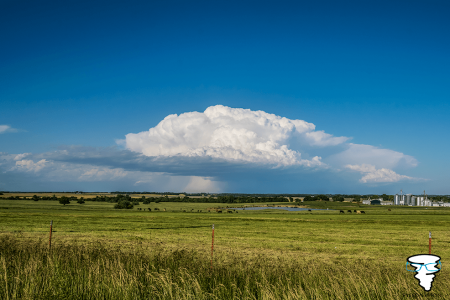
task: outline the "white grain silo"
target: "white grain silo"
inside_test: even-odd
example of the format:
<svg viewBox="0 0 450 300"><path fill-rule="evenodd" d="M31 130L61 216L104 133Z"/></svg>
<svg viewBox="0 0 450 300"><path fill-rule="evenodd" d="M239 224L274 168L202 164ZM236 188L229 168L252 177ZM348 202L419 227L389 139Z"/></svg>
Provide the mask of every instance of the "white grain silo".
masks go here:
<svg viewBox="0 0 450 300"><path fill-rule="evenodd" d="M417 197L418 201L418 206L424 206L424 197Z"/></svg>
<svg viewBox="0 0 450 300"><path fill-rule="evenodd" d="M411 197L412 195L411 194L407 194L406 197L406 204L404 205L412 205L411 201Z"/></svg>

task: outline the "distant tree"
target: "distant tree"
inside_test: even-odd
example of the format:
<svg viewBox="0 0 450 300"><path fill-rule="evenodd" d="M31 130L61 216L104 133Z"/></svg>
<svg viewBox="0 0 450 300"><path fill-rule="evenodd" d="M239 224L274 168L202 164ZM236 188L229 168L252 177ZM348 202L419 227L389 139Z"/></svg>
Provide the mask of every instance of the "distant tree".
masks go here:
<svg viewBox="0 0 450 300"><path fill-rule="evenodd" d="M133 205L139 205L139 202L137 201L133 201Z"/></svg>
<svg viewBox="0 0 450 300"><path fill-rule="evenodd" d="M83 197L81 197L77 202L77 203L82 204L86 203L85 202Z"/></svg>
<svg viewBox="0 0 450 300"><path fill-rule="evenodd" d="M314 200L318 201L317 200L329 201L329 197L326 195L320 194L322 195L316 195L314 198Z"/></svg>
<svg viewBox="0 0 450 300"><path fill-rule="evenodd" d="M70 204L70 202L69 198L65 197L67 196L62 196L59 201L59 203L64 205L65 206L66 204Z"/></svg>
<svg viewBox="0 0 450 300"><path fill-rule="evenodd" d="M40 198L36 195L33 195L32 200L34 201L38 201L39 199Z"/></svg>
<svg viewBox="0 0 450 300"><path fill-rule="evenodd" d="M338 202L343 202L345 200L343 196L341 195L335 195L332 197L333 201Z"/></svg>
<svg viewBox="0 0 450 300"><path fill-rule="evenodd" d="M389 196L385 194L382 194L381 197L384 201L388 201L389 200Z"/></svg>
<svg viewBox="0 0 450 300"><path fill-rule="evenodd" d="M307 201L313 201L314 200L313 197L312 197L309 195L303 198L305 199L302 200Z"/></svg>
<svg viewBox="0 0 450 300"><path fill-rule="evenodd" d="M55 196L54 194L51 198L51 200L57 200L56 194Z"/></svg>
<svg viewBox="0 0 450 300"><path fill-rule="evenodd" d="M122 200L118 202L114 207L116 209L131 209L133 208L133 204L130 201L126 200Z"/></svg>
<svg viewBox="0 0 450 300"><path fill-rule="evenodd" d="M361 196L357 195L354 195L353 197L353 201L360 202L361 200Z"/></svg>

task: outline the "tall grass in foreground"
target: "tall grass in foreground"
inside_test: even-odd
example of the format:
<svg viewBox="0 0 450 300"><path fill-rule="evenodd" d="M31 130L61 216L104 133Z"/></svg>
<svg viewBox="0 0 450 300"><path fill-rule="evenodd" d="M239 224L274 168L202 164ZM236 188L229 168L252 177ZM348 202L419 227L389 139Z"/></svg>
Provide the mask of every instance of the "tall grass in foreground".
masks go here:
<svg viewBox="0 0 450 300"><path fill-rule="evenodd" d="M420 288L412 274L405 271L403 261L397 265L388 265L381 261L338 261L331 263L324 263L320 261L292 260L276 260L259 256L245 260L231 254L224 256L219 255L211 271L209 257L187 250L180 250L169 252L156 249L146 249L138 244L131 251L97 245L86 246L75 243L54 245L50 253L45 242L19 239L11 235L1 235L0 240L0 299L7 299L261 299L450 299L450 281L445 269L438 274L431 292L427 293Z"/></svg>

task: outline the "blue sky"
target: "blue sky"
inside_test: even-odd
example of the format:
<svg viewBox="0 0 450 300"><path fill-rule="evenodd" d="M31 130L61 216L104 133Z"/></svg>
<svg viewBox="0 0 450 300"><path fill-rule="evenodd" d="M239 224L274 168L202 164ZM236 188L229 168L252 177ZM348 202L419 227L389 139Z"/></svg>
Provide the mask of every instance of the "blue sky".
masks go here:
<svg viewBox="0 0 450 300"><path fill-rule="evenodd" d="M273 193L395 193L401 189L411 193L450 194L449 160L450 56L448 1L253 1L225 2L171 1L0 1L0 176L0 190L45 191L74 190L183 191ZM296 119L314 125L300 129Z"/></svg>

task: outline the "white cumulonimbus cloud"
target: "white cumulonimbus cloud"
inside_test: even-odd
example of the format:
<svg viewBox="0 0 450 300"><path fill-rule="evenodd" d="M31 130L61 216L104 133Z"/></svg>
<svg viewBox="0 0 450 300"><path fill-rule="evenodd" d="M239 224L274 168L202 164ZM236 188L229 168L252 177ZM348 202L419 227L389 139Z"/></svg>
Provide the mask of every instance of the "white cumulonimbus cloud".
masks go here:
<svg viewBox="0 0 450 300"><path fill-rule="evenodd" d="M203 112L189 112L178 115L169 115L148 131L127 134L125 140L121 141L127 149L121 150L114 147L100 148L69 146L60 150L37 154L28 153L16 154L0 153L0 188L10 178L10 184L18 184L15 176L26 176L48 182L99 182L125 183L140 187L146 186L152 189L205 192L218 192L247 179L258 182L275 178L286 184L292 180L304 183L306 179L313 184L327 178L326 172L342 173L341 180L349 178L344 172L359 172L362 176L359 181L363 184L390 183L401 181L415 181L423 179L398 174L394 170L415 167L418 163L414 157L393 150L347 142L349 137L337 137L317 129L315 125L299 119L294 120L260 111L216 105L209 107Z"/></svg>
<svg viewBox="0 0 450 300"><path fill-rule="evenodd" d="M366 164L360 165L346 165L345 167L351 170L359 172L364 175L360 180L360 182L365 183L374 183L393 182L397 182L401 180L414 180L415 178L404 175L398 174L392 170L386 168L376 169L376 167L372 165Z"/></svg>
<svg viewBox="0 0 450 300"><path fill-rule="evenodd" d="M303 158L301 153L289 147L289 140L293 138L300 139L310 146L327 146L340 144L346 141L348 137L335 137L322 131L315 131L315 125L302 120L293 120L260 111L253 111L249 109L233 108L219 105L209 107L203 112L190 112L179 115L169 115L156 126L147 131L135 134L131 133L126 135L125 144L129 150L141 153L147 156L167 156L208 157L219 158L231 161L238 161L256 163L265 163L285 166L300 165L310 167L324 166L319 156L313 156L309 159Z"/></svg>

